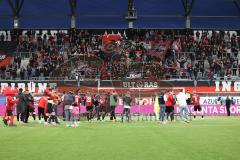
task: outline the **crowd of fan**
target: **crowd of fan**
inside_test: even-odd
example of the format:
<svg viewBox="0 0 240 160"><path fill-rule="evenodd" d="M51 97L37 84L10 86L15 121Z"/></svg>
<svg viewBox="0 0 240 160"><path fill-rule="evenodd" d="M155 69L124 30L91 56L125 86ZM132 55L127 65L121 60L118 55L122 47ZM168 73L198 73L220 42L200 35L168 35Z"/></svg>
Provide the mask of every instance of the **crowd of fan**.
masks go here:
<svg viewBox="0 0 240 160"><path fill-rule="evenodd" d="M71 58L77 55L81 55L93 52L97 48L99 43L97 37L90 35L87 31L83 31L75 32L71 34L62 33L50 34L36 34L35 31L28 31L26 34L20 35L16 38L10 39L13 41L18 41L18 46L17 44L15 59L19 59L30 58L26 65L17 65L18 62L14 61L6 67L1 67L1 78L5 79L6 73L10 73L11 79L16 79L18 74L21 79L30 79L33 77L49 77L52 71L59 67ZM66 73L67 69L66 68L61 71L63 71L62 76ZM1 41L4 41L5 38L3 34L1 36ZM17 74L17 69L19 71Z"/></svg>
<svg viewBox="0 0 240 160"><path fill-rule="evenodd" d="M134 40L142 45L134 50L130 50L127 55L125 63L118 63L118 61L112 63L114 72L112 73L115 78L119 75L119 77L125 76L129 73L135 70L143 74L143 77L150 77L158 79L180 78L195 79L204 78L212 79L217 77L228 78L232 76L238 76L240 72L240 66L238 60L238 54L240 47L240 38L235 34L230 35L230 32L214 32L210 34L204 31L200 36L200 32L196 32L195 35L177 35L175 34L167 35L162 32L160 33L151 31L141 36L136 35ZM147 48L148 44L152 46L157 43L161 44L162 41L166 41L170 39L172 43L167 50L162 52L156 51L156 55L149 56ZM142 53L139 56L138 53ZM161 45L157 49L161 47Z"/></svg>
<svg viewBox="0 0 240 160"><path fill-rule="evenodd" d="M71 30L68 34L61 32L54 34L36 34L33 30L17 37L18 44L16 51L20 55L16 55L13 61L9 66L1 68L1 78L4 78L4 72L9 72L14 80L19 73L20 79L30 79L33 77L47 77L51 76L51 72L60 68L58 76L65 77L74 77L78 72L91 74L88 77L96 77L96 74L101 74L101 79L145 78L165 79L174 78L195 79L204 78L212 79L215 77L227 77L240 75L240 66L238 60L238 54L240 47L240 37L229 32L218 32L214 31L210 34L209 32L194 32L194 34L181 34L176 31L168 34L163 31L152 30L148 31L139 31L134 33L131 37L131 42L128 47L121 51L118 55L113 58L105 55L102 49L103 47L100 35L90 33L85 30ZM82 66L70 65L62 65L67 62L71 62L70 59L77 56L82 56L87 57L75 63ZM21 65L21 59L28 53L30 58L27 66ZM98 57L98 62L102 64L98 67L95 63L91 63L88 57ZM3 34L0 41L4 40ZM124 43L123 40L118 43Z"/></svg>

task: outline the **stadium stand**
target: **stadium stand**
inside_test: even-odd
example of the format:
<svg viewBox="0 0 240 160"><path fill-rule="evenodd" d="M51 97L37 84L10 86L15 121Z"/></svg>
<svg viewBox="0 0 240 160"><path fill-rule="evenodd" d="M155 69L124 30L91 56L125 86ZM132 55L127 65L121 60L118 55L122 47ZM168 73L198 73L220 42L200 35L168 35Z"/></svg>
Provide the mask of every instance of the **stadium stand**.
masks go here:
<svg viewBox="0 0 240 160"><path fill-rule="evenodd" d="M110 77L114 79L133 78L147 77L168 79L171 78L183 78L187 79L196 78L210 78L214 76L221 77L238 76L239 74L239 39L236 32L213 31L209 32L196 31L192 34L179 34L175 32L165 33L164 31L154 30L139 31L135 32L132 39L124 39L124 34L120 36L120 33L116 34L109 34L106 36L112 36L116 35L120 37L119 41L111 41L110 46L111 51L106 51L106 47L109 47L109 43L105 44L102 42L103 36L98 34L90 33L86 30L78 30L73 34L66 33L46 34L42 35L38 34L33 35L30 31L18 37L14 61L9 65L18 66L21 79L30 79L33 77L49 77L51 72L55 71L51 76L57 75L61 77L68 77L75 80L76 72L87 73L89 78L95 77L100 74L102 79L110 79ZM93 62L96 58L100 65L96 66ZM62 73L57 72L60 66ZM25 63L20 63L22 58ZM66 67L62 67L66 63ZM16 76L11 77L16 79Z"/></svg>
<svg viewBox="0 0 240 160"><path fill-rule="evenodd" d="M225 78L232 76L238 77L239 73L239 45L240 41L238 29L240 25L239 16L239 1L214 0L210 1L204 0L200 0L194 1L189 15L191 22L190 30L185 33L186 14L185 16L186 9L181 0L174 0L170 1L166 0L159 1L155 0L148 1L140 0L134 4L137 11L137 19L134 23L134 29L130 33L127 29L127 24L123 16L127 14L127 6L125 1L98 0L88 1L87 0L77 1L77 5L75 13L77 15L76 24L76 29L68 29L72 17L67 15L72 12L71 7L58 7L66 5L66 1L62 0L54 0L50 1L44 0L41 1L24 1L22 6L19 7L20 29L10 30L14 18L12 15L14 8L10 7L7 1L0 1L0 16L2 23L0 23L0 39L1 43L17 43L17 47L12 47L15 51L12 57L11 63L7 65L10 58L2 62L1 74L2 78L11 79L36 79L44 77L56 77L67 79L84 78L119 79L147 78L160 79L213 79L218 77ZM121 38L107 42L103 42L103 36L113 36L117 35ZM163 28L169 28L174 30L165 29Z"/></svg>

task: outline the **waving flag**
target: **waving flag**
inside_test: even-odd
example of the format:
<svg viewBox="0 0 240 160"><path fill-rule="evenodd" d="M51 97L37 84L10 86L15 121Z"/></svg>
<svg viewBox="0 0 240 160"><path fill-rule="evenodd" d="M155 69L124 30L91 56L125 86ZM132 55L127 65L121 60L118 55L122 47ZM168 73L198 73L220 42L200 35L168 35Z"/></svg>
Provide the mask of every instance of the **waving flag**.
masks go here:
<svg viewBox="0 0 240 160"><path fill-rule="evenodd" d="M174 41L172 45L173 50L177 53L181 52L182 49L180 39L178 39Z"/></svg>
<svg viewBox="0 0 240 160"><path fill-rule="evenodd" d="M164 57L167 51L171 44L171 41L169 39L167 40L163 43L163 42L155 44L154 43L152 49L149 49L147 53L148 53L148 55L154 56L160 58Z"/></svg>
<svg viewBox="0 0 240 160"><path fill-rule="evenodd" d="M106 53L112 53L116 51L118 47L119 43L121 40L121 36L118 34L106 34L102 36L102 50Z"/></svg>

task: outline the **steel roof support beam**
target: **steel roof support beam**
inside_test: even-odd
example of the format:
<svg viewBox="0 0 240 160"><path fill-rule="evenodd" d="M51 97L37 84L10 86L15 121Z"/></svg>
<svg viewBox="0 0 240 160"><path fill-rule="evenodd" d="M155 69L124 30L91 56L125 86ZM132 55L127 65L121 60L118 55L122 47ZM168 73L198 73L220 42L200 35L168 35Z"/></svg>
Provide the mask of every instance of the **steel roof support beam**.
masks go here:
<svg viewBox="0 0 240 160"><path fill-rule="evenodd" d="M130 11L134 8L134 4L133 0L129 0L128 3L128 11Z"/></svg>
<svg viewBox="0 0 240 160"><path fill-rule="evenodd" d="M19 28L19 24L20 12L22 8L24 1L25 0L8 0L9 5L12 11L14 18L14 29L18 29Z"/></svg>
<svg viewBox="0 0 240 160"><path fill-rule="evenodd" d="M127 16L125 18L128 22L128 27L129 29L133 29L133 20L134 22L137 18L137 14L134 4L134 0L128 0L128 9Z"/></svg>
<svg viewBox="0 0 240 160"><path fill-rule="evenodd" d="M238 0L234 0L233 2L237 8L240 13L240 1Z"/></svg>
<svg viewBox="0 0 240 160"><path fill-rule="evenodd" d="M77 4L77 0L69 0L69 4L71 13L70 12L71 20L71 28L76 28L76 12Z"/></svg>
<svg viewBox="0 0 240 160"><path fill-rule="evenodd" d="M181 0L183 5L185 14L184 14L186 21L186 29L190 29L191 25L190 19L190 15L194 4L195 0Z"/></svg>

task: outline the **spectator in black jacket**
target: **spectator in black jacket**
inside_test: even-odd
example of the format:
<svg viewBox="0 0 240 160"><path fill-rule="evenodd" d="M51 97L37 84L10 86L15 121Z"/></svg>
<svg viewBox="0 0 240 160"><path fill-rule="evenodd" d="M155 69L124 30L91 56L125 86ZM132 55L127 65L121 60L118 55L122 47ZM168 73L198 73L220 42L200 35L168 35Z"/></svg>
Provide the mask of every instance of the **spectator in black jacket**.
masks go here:
<svg viewBox="0 0 240 160"><path fill-rule="evenodd" d="M233 102L231 98L229 97L231 96L227 96L226 100L225 101L226 108L227 112L227 116L230 116L230 109L232 103L233 105Z"/></svg>
<svg viewBox="0 0 240 160"><path fill-rule="evenodd" d="M25 122L25 118L26 104L26 98L24 94L23 93L23 89L21 88L20 87L19 92L16 97L18 99L17 106L17 120L19 123L23 123Z"/></svg>

